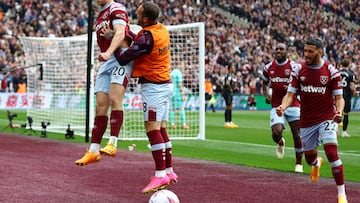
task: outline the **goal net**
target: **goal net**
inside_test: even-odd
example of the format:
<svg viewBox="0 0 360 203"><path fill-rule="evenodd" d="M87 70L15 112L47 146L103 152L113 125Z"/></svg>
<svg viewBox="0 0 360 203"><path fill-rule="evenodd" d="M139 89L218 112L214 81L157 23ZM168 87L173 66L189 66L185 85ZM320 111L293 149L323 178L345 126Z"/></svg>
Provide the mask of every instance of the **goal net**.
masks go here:
<svg viewBox="0 0 360 203"><path fill-rule="evenodd" d="M69 125L76 135L85 136L86 116L86 100L87 56L87 35L71 37L53 38L21 37L26 59L26 65L35 64L43 64L43 75L42 80L38 79L36 71L27 68L28 80L27 92L28 102L27 115L32 117L34 122L31 126L37 130L43 129L42 122L49 123L46 127L47 132L65 133ZM167 26L171 36L171 67L186 65L183 74L183 83L186 92L185 111L187 124L191 129L184 129L180 128L172 129L168 126L168 133L171 139L205 139L204 78L205 71L204 62L205 49L204 28L204 23L193 23L180 25ZM142 99L139 93L140 85L136 83L136 79L132 79L127 88L123 103L124 111L124 119L119 138L125 140L147 140L143 122ZM94 61L91 71L90 100L89 125L92 130L95 111L95 98L93 90L98 64ZM181 127L180 113L175 111L175 122ZM95 59L99 51L95 42L93 48L92 58ZM109 128L103 137L109 136ZM97 42L94 36L92 41Z"/></svg>
<svg viewBox="0 0 360 203"><path fill-rule="evenodd" d="M85 135L86 109L87 52L87 36L80 36L60 38L21 37L26 60L26 65L37 64L42 64L42 80L39 80L39 73L32 68L26 69L27 73L27 93L28 101L27 116L33 117L33 122L32 127L37 130L43 130L42 122L47 124L45 130L52 132L65 133L69 125L78 135ZM94 98L90 97L91 100L90 105L92 120L93 118ZM91 92L93 89L93 83L91 83Z"/></svg>

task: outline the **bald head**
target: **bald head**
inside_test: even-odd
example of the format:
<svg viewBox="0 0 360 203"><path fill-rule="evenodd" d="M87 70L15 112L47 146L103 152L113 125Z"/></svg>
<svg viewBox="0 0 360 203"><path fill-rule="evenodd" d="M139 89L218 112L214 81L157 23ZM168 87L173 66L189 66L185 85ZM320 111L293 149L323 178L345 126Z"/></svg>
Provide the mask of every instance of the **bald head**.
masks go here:
<svg viewBox="0 0 360 203"><path fill-rule="evenodd" d="M287 46L283 43L277 43L275 51L276 49L275 55L276 53L275 57L277 62L281 63L285 61L286 61L287 57Z"/></svg>

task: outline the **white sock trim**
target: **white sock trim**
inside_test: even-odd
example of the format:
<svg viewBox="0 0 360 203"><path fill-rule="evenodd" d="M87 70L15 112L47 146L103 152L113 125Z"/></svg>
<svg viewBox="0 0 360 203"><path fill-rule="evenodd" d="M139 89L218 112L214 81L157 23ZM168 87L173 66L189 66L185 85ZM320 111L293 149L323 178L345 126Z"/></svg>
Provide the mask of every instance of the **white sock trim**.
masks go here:
<svg viewBox="0 0 360 203"><path fill-rule="evenodd" d="M110 136L108 143L110 143L114 146L117 147L118 137L114 136Z"/></svg>
<svg viewBox="0 0 360 203"><path fill-rule="evenodd" d="M168 174L173 172L173 168L171 167L167 168L166 169L166 173Z"/></svg>
<svg viewBox="0 0 360 203"><path fill-rule="evenodd" d="M344 184L342 185L337 185L338 193L338 197L341 196L347 197L346 196L345 189L345 185Z"/></svg>
<svg viewBox="0 0 360 203"><path fill-rule="evenodd" d="M91 143L89 150L90 152L95 153L99 153L100 148L100 144L96 143Z"/></svg>
<svg viewBox="0 0 360 203"><path fill-rule="evenodd" d="M166 170L156 170L155 172L155 176L158 177L165 177L166 175Z"/></svg>

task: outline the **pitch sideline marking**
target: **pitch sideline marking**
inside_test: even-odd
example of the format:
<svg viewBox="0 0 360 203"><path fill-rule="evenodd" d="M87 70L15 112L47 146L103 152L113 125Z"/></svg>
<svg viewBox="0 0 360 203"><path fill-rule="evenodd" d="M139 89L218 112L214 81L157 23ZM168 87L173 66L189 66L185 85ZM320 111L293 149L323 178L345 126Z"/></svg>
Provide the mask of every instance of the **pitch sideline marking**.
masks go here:
<svg viewBox="0 0 360 203"><path fill-rule="evenodd" d="M231 144L235 144L244 145L260 147L270 148L274 148L276 147L275 145L273 146L260 144L248 143L242 142L226 141L216 140L206 139L206 141L217 142L225 143L224 142ZM353 153L349 153L352 152L358 152L360 153L360 151L356 151L352 150L353 151L345 152L338 152L338 154L348 155L351 156L360 157L360 154ZM292 150L295 148L289 147L285 147L285 149ZM317 150L320 152L325 153L323 150Z"/></svg>

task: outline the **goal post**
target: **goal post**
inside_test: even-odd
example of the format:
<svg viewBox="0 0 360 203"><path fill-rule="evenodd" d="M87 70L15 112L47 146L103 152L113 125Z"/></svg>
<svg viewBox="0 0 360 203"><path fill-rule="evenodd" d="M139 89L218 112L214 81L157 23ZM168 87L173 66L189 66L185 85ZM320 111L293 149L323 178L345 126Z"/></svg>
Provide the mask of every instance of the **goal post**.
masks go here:
<svg viewBox="0 0 360 203"><path fill-rule="evenodd" d="M65 133L69 125L76 135L85 136L86 116L86 87L87 65L87 34L73 37L53 38L21 37L26 59L26 64L43 64L43 80L38 80L32 75L34 71L27 71L28 77L27 93L29 102L26 114L34 119L33 128L37 130L42 130L41 122L50 122L45 130L52 132ZM185 114L190 129L186 130L181 128L173 129L168 128L168 133L171 139L205 139L205 90L204 85L205 81L205 30L204 23L193 23L189 24L167 26L171 40L171 66L175 67L185 63L185 69L183 74L186 93ZM142 100L139 91L140 86L134 78L128 85L123 103L124 111L124 118L123 125L120 131L119 139L126 140L147 140L143 122ZM89 127L92 131L95 109L94 82L98 64L94 62L91 72L90 94ZM93 59L95 59L100 50L93 42ZM180 126L181 119L179 113L175 112L175 120ZM103 137L109 137L109 127ZM96 43L96 36L92 40Z"/></svg>
<svg viewBox="0 0 360 203"><path fill-rule="evenodd" d="M185 90L187 94L187 98L185 106L187 122L190 127L190 130L179 130L182 134L181 138L185 135L190 134L188 138L205 139L205 26L203 22L194 23L167 26L170 34L171 42L171 56L172 66L178 66L182 63L185 63L185 70L183 74L184 84ZM180 115L175 115L175 120L181 121ZM170 135L172 135L171 129L168 128L170 132ZM172 139L176 138L174 135Z"/></svg>

